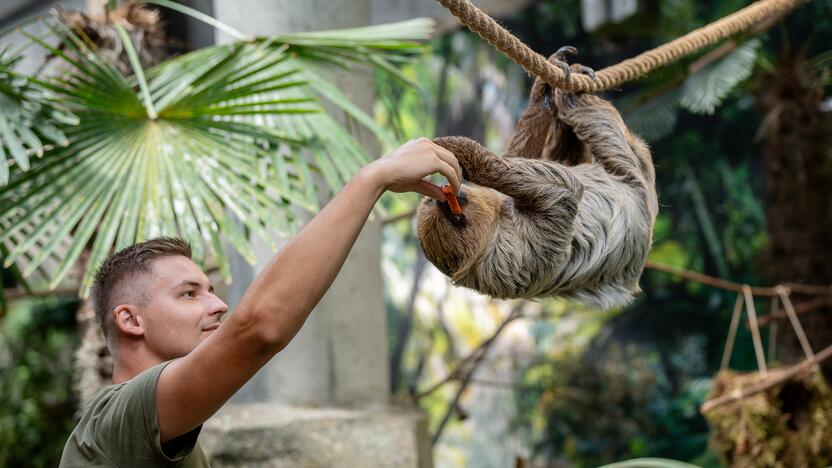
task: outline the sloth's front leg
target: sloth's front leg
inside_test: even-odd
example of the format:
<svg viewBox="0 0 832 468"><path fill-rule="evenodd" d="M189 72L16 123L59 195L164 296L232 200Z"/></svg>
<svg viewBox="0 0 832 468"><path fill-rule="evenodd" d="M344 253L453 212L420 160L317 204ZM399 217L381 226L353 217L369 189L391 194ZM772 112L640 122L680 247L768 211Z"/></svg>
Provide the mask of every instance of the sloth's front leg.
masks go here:
<svg viewBox="0 0 832 468"><path fill-rule="evenodd" d="M579 55L576 47L572 46L563 46L558 49L548 60L559 67L565 73L566 82L571 81L571 74L574 72L587 75L594 81L596 78L595 72L592 68L579 64L573 64L570 66L567 61L567 55Z"/></svg>
<svg viewBox="0 0 832 468"><path fill-rule="evenodd" d="M514 135L504 155L531 158L536 158L552 161L557 161L570 166L590 161L584 153L583 147L577 139L571 129L557 118L557 113L555 92L551 86L538 77L535 80L530 93L528 106L518 121ZM591 68L576 64L568 66L566 55L577 55L577 49L571 46L563 46L549 57L549 61L563 70L569 80L573 72L590 75L594 79L594 72Z"/></svg>
<svg viewBox="0 0 832 468"><path fill-rule="evenodd" d="M558 92L556 98L559 119L571 128L581 143L587 147L593 158L601 164L608 173L621 177L628 184L638 186L652 185L654 179L652 161L649 149L636 138L631 135L617 109L609 102L591 94L574 94Z"/></svg>
<svg viewBox="0 0 832 468"><path fill-rule="evenodd" d="M558 163L533 159L515 158L500 158L475 141L464 137L439 137L433 141L453 153L457 158L462 168L464 178L476 184L492 188L513 198L518 208L522 211L544 213L554 210L560 213L559 203L573 216L583 192L583 186L568 168Z"/></svg>
<svg viewBox="0 0 832 468"><path fill-rule="evenodd" d="M508 162L499 157L477 142L469 138L457 136L433 138L435 143L450 151L454 154L461 166L464 178L479 185L489 186L495 174L504 174L510 166Z"/></svg>

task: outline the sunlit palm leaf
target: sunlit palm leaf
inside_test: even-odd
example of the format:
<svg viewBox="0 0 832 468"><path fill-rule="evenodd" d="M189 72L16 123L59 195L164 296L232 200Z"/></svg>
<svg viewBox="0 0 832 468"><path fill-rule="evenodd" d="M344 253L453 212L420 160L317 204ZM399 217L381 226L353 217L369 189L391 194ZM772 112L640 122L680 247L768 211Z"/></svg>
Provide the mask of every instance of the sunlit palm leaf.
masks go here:
<svg viewBox="0 0 832 468"><path fill-rule="evenodd" d="M357 106L332 83L333 67L349 72L366 72L372 66L390 73L409 84L413 84L399 71L397 64L424 52L424 45L414 41L429 38L433 30L433 22L429 19L421 18L396 23L338 30L292 34L275 37L275 42L287 45L292 56L291 60L301 69L310 86L323 98L330 102L370 131L381 142L388 146L393 144L390 131L379 126L371 116ZM363 154L359 146L355 150Z"/></svg>
<svg viewBox="0 0 832 468"><path fill-rule="evenodd" d="M57 125L78 123L76 117L50 103L43 90L14 72L14 67L19 58L8 52L0 51L0 187L8 182L10 164L15 163L19 169L24 171L30 169L30 155L42 156L45 145L65 145L69 142Z"/></svg>
<svg viewBox="0 0 832 468"><path fill-rule="evenodd" d="M749 77L753 71L760 42L757 38L744 43L724 57L711 63L689 76L682 87L680 104L691 112L701 114L712 114L722 101L734 87Z"/></svg>
<svg viewBox="0 0 832 468"><path fill-rule="evenodd" d="M0 242L9 249L4 263L19 265L25 274L44 270L43 266L58 257L60 264L46 271L54 288L84 253L87 266L83 289L87 290L92 271L110 251L156 235L179 235L191 241L198 262L210 255L227 280L230 276L224 239L252 263L255 259L248 238L252 233L273 244L274 232L289 235L299 224L294 207L316 210L318 193L314 174L319 174L334 191L369 159L361 144L317 104L316 93L387 144L390 140L386 132L330 82L333 73L325 68L334 61L321 58L337 48L338 66L348 70L355 64L391 65L406 52L418 50L415 44L398 41L394 37L424 37L430 23L420 23L397 35L381 27L340 32L349 46L338 45L338 35L331 32L316 54L314 44L285 44L277 39L261 39L206 48L178 57L128 79L90 50L60 23L54 31L62 39L62 51L31 38L67 63L64 75L33 81L56 96L80 117L80 125L65 130L70 146L51 150L27 172L13 171L10 184L0 190Z"/></svg>
<svg viewBox="0 0 832 468"><path fill-rule="evenodd" d="M68 235L74 240L50 280L53 287L64 277L86 248L91 247L88 265L96 265L112 250L161 234L179 234L193 242L198 259L203 259L202 242L210 244L223 272L229 272L219 232L250 262L255 259L245 232L233 221L236 217L248 231L272 243L273 233L286 232L293 222L290 200L303 197L294 186L267 185L258 175L258 163L281 144L302 142L291 134L254 123L254 116L319 111L317 104L294 69L286 64L284 51L262 44L236 44L212 47L173 60L147 73L148 87L158 119L151 119L133 81L124 77L81 44L70 32L59 29L66 52L50 47L51 52L67 61L68 69L64 76L44 79L37 83L59 97L80 119L80 124L65 131L71 146L51 150L27 172L13 172L10 183L0 191L0 222L6 226L0 238L10 251L4 263L28 263L23 273L31 274L57 250ZM296 97L262 100L256 98L280 90L295 92ZM291 172L288 180L299 178Z"/></svg>

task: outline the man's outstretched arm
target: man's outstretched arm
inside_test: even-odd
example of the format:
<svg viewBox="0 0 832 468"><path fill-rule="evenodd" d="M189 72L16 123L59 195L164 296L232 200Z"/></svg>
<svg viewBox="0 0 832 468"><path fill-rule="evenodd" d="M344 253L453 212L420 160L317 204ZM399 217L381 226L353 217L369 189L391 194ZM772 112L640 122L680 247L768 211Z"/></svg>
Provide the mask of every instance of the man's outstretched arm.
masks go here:
<svg viewBox="0 0 832 468"><path fill-rule="evenodd" d="M171 363L162 371L157 388L157 410L162 443L193 430L212 415L271 358L288 344L333 282L380 195L387 190L399 192L414 191L439 199L444 199L441 188L422 179L430 174L441 173L458 192L461 177L458 164L453 154L424 138L420 138L407 143L392 153L361 169L325 207L293 238L275 256L253 282L230 318L215 332L186 356Z"/></svg>

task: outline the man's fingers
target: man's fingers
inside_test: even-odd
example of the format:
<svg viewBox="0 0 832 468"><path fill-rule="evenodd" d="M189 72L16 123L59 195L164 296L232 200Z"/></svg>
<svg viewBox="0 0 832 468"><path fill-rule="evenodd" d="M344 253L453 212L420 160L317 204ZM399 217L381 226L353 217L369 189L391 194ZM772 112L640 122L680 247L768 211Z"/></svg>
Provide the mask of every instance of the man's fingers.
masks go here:
<svg viewBox="0 0 832 468"><path fill-rule="evenodd" d="M439 161L439 173L445 176L451 186L452 186L454 194L459 193L461 181L461 179L458 173L451 164L448 163L443 160Z"/></svg>
<svg viewBox="0 0 832 468"><path fill-rule="evenodd" d="M434 149L434 153L441 159L452 167L456 173L459 180L463 179L462 178L462 174L460 166L458 160L454 154L450 151L442 147L431 141L431 143Z"/></svg>
<svg viewBox="0 0 832 468"><path fill-rule="evenodd" d="M447 201L444 193L439 186L430 182L426 180L421 180L417 182L413 188L413 190L422 194L429 197L436 199L440 201Z"/></svg>

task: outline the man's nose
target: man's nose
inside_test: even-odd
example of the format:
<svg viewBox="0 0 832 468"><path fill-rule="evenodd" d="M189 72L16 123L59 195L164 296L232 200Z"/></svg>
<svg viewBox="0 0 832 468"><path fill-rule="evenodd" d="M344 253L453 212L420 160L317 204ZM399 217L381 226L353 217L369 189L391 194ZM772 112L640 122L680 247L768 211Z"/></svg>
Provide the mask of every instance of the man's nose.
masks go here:
<svg viewBox="0 0 832 468"><path fill-rule="evenodd" d="M215 315L219 314L220 315L225 314L228 310L227 304L214 294L213 300L210 306L210 311L211 309L210 315Z"/></svg>

